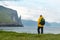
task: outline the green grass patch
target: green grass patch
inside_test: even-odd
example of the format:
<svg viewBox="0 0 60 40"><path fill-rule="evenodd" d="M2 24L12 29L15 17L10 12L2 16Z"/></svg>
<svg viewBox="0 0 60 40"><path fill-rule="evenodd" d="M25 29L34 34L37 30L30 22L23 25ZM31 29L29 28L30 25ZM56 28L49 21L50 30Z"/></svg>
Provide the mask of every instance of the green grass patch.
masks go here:
<svg viewBox="0 0 60 40"><path fill-rule="evenodd" d="M0 31L0 40L60 40L60 34L38 34L40 35L36 34L24 33L20 33L12 32L4 31Z"/></svg>

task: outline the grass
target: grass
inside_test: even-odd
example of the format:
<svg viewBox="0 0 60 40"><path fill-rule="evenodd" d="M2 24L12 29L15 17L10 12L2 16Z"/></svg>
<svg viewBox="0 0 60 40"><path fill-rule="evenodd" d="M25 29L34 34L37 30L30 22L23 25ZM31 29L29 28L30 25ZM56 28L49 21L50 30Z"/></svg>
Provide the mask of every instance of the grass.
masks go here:
<svg viewBox="0 0 60 40"><path fill-rule="evenodd" d="M38 34L40 35L36 34L24 33L20 33L12 32L4 31L0 31L0 40L60 40L60 34Z"/></svg>

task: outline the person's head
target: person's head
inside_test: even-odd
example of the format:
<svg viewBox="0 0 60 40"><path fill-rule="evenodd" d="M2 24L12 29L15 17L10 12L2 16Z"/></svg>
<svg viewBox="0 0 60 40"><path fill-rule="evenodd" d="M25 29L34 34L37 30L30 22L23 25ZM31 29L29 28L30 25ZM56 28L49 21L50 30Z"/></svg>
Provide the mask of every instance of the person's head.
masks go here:
<svg viewBox="0 0 60 40"><path fill-rule="evenodd" d="M42 17L42 15L39 16Z"/></svg>

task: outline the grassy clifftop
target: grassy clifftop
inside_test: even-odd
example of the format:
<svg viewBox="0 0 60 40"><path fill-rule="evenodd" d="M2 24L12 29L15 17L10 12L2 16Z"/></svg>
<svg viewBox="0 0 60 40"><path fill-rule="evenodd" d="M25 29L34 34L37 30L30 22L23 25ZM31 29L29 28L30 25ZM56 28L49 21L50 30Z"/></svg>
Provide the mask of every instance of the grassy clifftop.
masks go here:
<svg viewBox="0 0 60 40"><path fill-rule="evenodd" d="M37 35L39 34L34 34L22 33L10 32L4 31L0 31L0 40L60 40L60 34L41 34Z"/></svg>

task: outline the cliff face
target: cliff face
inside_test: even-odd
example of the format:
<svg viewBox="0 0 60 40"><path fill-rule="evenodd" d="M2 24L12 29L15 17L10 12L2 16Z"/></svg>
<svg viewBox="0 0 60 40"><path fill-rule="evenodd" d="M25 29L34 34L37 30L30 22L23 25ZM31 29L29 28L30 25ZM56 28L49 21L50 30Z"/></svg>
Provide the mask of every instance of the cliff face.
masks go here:
<svg viewBox="0 0 60 40"><path fill-rule="evenodd" d="M18 15L16 10L11 9L1 6L0 7L0 25L12 25L10 26L15 25L15 26L18 25L22 26L21 22L22 23L21 21L22 20L18 18ZM19 23L19 21L20 21L20 22Z"/></svg>

